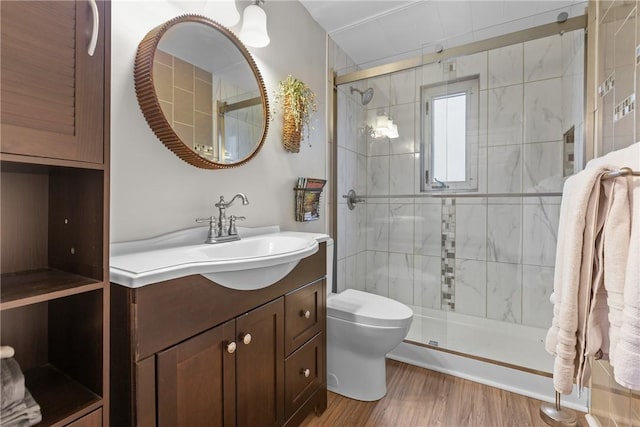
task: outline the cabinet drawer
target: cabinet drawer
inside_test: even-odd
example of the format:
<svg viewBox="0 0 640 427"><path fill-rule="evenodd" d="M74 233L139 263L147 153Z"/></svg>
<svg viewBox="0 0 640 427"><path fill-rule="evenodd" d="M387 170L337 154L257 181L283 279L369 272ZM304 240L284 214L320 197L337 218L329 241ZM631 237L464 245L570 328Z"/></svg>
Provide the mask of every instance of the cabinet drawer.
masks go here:
<svg viewBox="0 0 640 427"><path fill-rule="evenodd" d="M324 338L321 332L285 360L285 418L288 418L297 411L317 389L322 384L325 377L324 360Z"/></svg>
<svg viewBox="0 0 640 427"><path fill-rule="evenodd" d="M318 280L290 293L285 296L285 311L286 315L285 332L285 354L288 355L309 339L319 332L324 329L325 316L324 293L324 280Z"/></svg>

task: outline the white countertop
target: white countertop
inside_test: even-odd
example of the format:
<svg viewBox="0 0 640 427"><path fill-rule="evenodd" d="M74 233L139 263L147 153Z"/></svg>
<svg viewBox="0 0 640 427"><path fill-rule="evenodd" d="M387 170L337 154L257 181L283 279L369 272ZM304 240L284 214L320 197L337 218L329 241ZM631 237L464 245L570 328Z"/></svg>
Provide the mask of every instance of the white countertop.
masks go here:
<svg viewBox="0 0 640 427"><path fill-rule="evenodd" d="M218 259L206 255L212 247L225 253L236 251L242 252L242 246L250 244L254 240L270 235L277 242L287 237L293 237L295 241L302 244L304 253L302 258L309 256L318 251L318 243L331 240L327 234L286 231L281 231L279 226L255 227L257 228L238 227L238 233L241 237L240 241L212 244L203 243L208 233L208 225L176 231L152 238L111 244L110 249L110 282L133 288L195 274L201 274L211 280L218 279L224 280L224 274L244 275L249 278L252 270L274 264L282 262L282 266L270 267L280 269L273 274L288 274L297 264L299 256L289 255L286 249L276 255L257 256L250 254L239 254L232 258ZM261 275L266 273L260 269Z"/></svg>

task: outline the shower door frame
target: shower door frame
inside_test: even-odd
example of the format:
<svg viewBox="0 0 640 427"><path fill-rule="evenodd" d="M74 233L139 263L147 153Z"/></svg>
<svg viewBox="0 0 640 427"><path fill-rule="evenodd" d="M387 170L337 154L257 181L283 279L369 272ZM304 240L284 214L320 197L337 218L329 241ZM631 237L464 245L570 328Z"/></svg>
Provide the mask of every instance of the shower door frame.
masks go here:
<svg viewBox="0 0 640 427"><path fill-rule="evenodd" d="M587 13L568 19L564 22L555 22L534 27L483 40L445 49L440 52L434 52L399 61L349 73L339 76L334 73L334 91L341 85L396 72L410 69L464 55L468 55L550 36L557 34L582 29L586 30L588 20Z"/></svg>

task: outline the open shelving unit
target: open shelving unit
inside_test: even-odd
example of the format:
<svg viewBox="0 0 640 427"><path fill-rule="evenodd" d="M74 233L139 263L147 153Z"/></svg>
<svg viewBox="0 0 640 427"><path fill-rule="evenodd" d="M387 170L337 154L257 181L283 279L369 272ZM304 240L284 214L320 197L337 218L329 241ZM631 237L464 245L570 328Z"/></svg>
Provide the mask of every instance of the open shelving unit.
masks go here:
<svg viewBox="0 0 640 427"><path fill-rule="evenodd" d="M47 2L0 2L0 67L0 237L0 344L15 348L15 358L24 373L26 386L41 409L42 421L38 426L92 427L109 425L109 286L108 259L109 189L109 129L110 5L108 1L98 1L94 11L90 3L55 0ZM94 20L99 20L95 52L88 54L87 44Z"/></svg>
<svg viewBox="0 0 640 427"><path fill-rule="evenodd" d="M106 265L106 171L54 165L55 159L48 166L7 161L0 155L1 232L0 319L0 339L3 345L11 345L16 351L16 359L24 372L26 385L42 409L42 426L65 426L105 406L108 360L108 269Z"/></svg>

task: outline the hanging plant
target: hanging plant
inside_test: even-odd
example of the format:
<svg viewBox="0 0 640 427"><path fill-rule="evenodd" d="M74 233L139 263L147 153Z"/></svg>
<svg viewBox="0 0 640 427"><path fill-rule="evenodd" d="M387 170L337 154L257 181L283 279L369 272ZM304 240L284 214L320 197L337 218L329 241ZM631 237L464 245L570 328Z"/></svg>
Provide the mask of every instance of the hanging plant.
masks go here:
<svg viewBox="0 0 640 427"><path fill-rule="evenodd" d="M310 137L311 125L311 117L312 113L317 111L316 98L316 94L302 81L290 75L285 79L280 81L278 89L275 95L275 102L282 105L283 118L284 122L283 127L283 143L286 150L295 153L299 152L300 141L304 138L303 131L306 127L307 139Z"/></svg>

